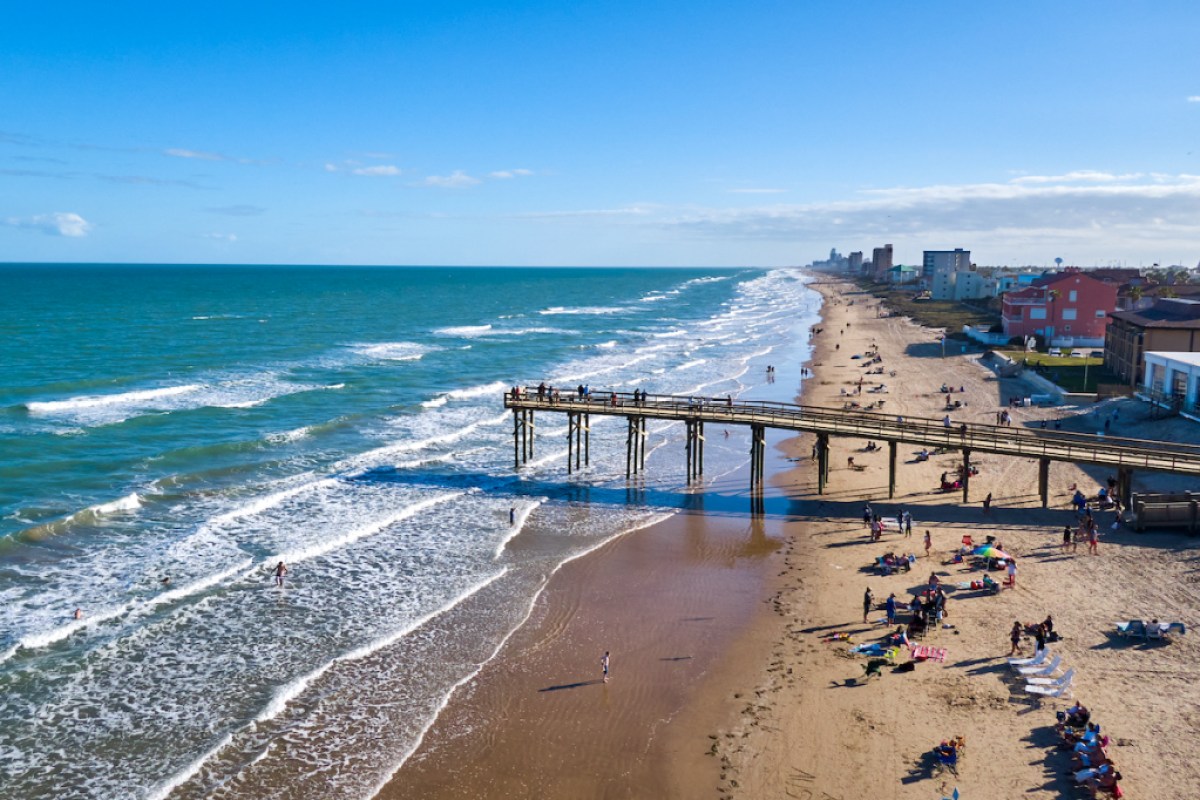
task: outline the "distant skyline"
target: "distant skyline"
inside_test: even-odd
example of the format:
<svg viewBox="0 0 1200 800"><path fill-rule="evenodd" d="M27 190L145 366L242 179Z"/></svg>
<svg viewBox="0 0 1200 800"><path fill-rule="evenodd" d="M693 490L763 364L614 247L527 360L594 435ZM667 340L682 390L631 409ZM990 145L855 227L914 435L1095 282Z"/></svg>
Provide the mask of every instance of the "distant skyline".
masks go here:
<svg viewBox="0 0 1200 800"><path fill-rule="evenodd" d="M57 3L53 14L28 3L6 8L0 41L0 261L489 265L785 265L894 243L896 263L919 263L922 249L967 248L979 264L1197 264L1200 254L1200 58L1188 34L1200 27L1200 7L1193 2L1068 2L1048 4L712 2L446 2L340 5L211 3L186 7L144 3Z"/></svg>

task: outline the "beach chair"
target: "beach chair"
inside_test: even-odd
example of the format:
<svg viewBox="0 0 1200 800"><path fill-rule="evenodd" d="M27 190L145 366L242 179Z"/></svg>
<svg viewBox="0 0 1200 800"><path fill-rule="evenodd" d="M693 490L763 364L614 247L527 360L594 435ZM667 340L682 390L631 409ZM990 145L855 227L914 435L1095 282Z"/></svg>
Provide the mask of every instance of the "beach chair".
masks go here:
<svg viewBox="0 0 1200 800"><path fill-rule="evenodd" d="M1131 620L1124 623L1116 623L1116 631L1118 636L1128 638L1146 638L1146 627L1144 621L1140 620Z"/></svg>
<svg viewBox="0 0 1200 800"><path fill-rule="evenodd" d="M1036 651L1034 657L1024 658L1017 658L1011 657L1007 659L1008 664L1015 670L1020 667L1037 666L1043 664L1049 656L1049 648L1043 648Z"/></svg>
<svg viewBox="0 0 1200 800"><path fill-rule="evenodd" d="M1031 677L1026 679L1027 685L1032 685L1056 687L1066 684L1070 684L1075 673L1075 669L1071 668L1058 678L1040 677Z"/></svg>
<svg viewBox="0 0 1200 800"><path fill-rule="evenodd" d="M1025 685L1024 692L1034 695L1039 699L1045 697L1060 698L1066 695L1070 696L1071 685L1069 682L1056 686L1045 686L1029 684Z"/></svg>
<svg viewBox="0 0 1200 800"><path fill-rule="evenodd" d="M1035 665L1020 667L1016 667L1017 671L1021 676L1028 677L1044 677L1054 674L1058 669L1062 662L1061 656L1055 655L1050 662L1042 665Z"/></svg>
<svg viewBox="0 0 1200 800"><path fill-rule="evenodd" d="M1145 638L1148 642L1152 640L1159 641L1165 641L1166 639L1163 628L1159 624L1151 623L1145 626Z"/></svg>
<svg viewBox="0 0 1200 800"><path fill-rule="evenodd" d="M962 547L969 549L973 549L974 545L972 535L968 534L962 536Z"/></svg>

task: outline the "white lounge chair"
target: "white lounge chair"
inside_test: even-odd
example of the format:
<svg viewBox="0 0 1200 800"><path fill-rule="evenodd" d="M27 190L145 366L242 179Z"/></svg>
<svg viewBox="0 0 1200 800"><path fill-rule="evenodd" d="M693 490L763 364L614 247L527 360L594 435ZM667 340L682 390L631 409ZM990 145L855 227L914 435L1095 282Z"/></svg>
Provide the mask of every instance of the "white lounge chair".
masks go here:
<svg viewBox="0 0 1200 800"><path fill-rule="evenodd" d="M1070 694L1071 686L1069 682L1058 686L1044 686L1028 684L1024 687L1025 692L1038 696L1039 698L1044 697L1060 698Z"/></svg>
<svg viewBox="0 0 1200 800"><path fill-rule="evenodd" d="M1008 658L1007 662L1012 668L1016 669L1020 667L1035 666L1044 663L1049 656L1049 651L1047 647L1036 651L1034 657L1024 658Z"/></svg>
<svg viewBox="0 0 1200 800"><path fill-rule="evenodd" d="M1027 685L1032 685L1056 687L1066 684L1070 684L1075 673L1075 669L1071 668L1058 678L1040 677L1032 677L1026 679Z"/></svg>
<svg viewBox="0 0 1200 800"><path fill-rule="evenodd" d="M1055 655L1049 663L1038 666L1019 667L1017 670L1020 675L1025 676L1048 676L1054 674L1058 669L1062 662L1061 656Z"/></svg>

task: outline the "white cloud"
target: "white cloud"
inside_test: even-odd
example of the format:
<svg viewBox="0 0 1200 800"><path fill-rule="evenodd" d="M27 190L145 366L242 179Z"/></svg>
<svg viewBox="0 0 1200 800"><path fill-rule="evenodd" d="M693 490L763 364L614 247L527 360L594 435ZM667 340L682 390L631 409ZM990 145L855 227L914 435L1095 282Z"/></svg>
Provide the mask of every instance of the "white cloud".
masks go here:
<svg viewBox="0 0 1200 800"><path fill-rule="evenodd" d="M364 176L396 176L401 174L401 169L393 165L376 165L376 166L356 168L352 170L352 174Z"/></svg>
<svg viewBox="0 0 1200 800"><path fill-rule="evenodd" d="M1140 173L1116 174L1097 171L1085 170L1077 170L1060 175L1048 176L1026 175L1012 179L1010 183L1032 183L1039 184L1077 182L1094 182L1101 183L1134 180L1144 176Z"/></svg>
<svg viewBox="0 0 1200 800"><path fill-rule="evenodd" d="M445 188L460 188L477 184L481 182L478 178L473 177L460 170L456 170L450 176L429 176L423 181L424 185L429 186Z"/></svg>
<svg viewBox="0 0 1200 800"><path fill-rule="evenodd" d="M1200 95L1192 95L1187 98L1187 102L1192 103L1200 103Z"/></svg>
<svg viewBox="0 0 1200 800"><path fill-rule="evenodd" d="M215 161L223 161L230 160L226 156L216 153L174 148L163 151L166 155L179 158Z"/></svg>
<svg viewBox="0 0 1200 800"><path fill-rule="evenodd" d="M500 170L489 173L488 177L495 179L512 179L518 177L524 177L534 175L533 171L528 169L512 169L510 170Z"/></svg>
<svg viewBox="0 0 1200 800"><path fill-rule="evenodd" d="M817 203L718 209L689 208L654 215L651 223L706 239L855 243L855 247L888 241L915 251L936 246L968 246L1007 253L1041 252L1074 244L1090 253L1119 252L1132 255L1152 245L1193 251L1200 236L1200 175L1135 177L1084 172L1036 180L1016 179L1006 182L865 190L855 199Z"/></svg>
<svg viewBox="0 0 1200 800"><path fill-rule="evenodd" d="M48 235L52 235L75 238L85 237L94 226L78 214L69 212L56 212L54 213L21 218L15 217L4 219L4 224L12 227L39 230Z"/></svg>

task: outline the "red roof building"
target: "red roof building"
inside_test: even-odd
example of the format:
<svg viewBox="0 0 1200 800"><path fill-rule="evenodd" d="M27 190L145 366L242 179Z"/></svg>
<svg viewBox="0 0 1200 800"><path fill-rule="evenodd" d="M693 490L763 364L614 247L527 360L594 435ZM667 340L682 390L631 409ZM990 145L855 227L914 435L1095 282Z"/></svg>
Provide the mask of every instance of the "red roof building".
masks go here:
<svg viewBox="0 0 1200 800"><path fill-rule="evenodd" d="M1011 337L1041 336L1050 344L1102 346L1111 313L1116 310L1117 286L1097 279L1079 271L1068 271L1037 279L1030 287L1017 291L1010 291L1003 296L1002 319L1005 334Z"/></svg>

